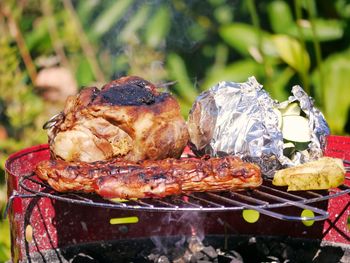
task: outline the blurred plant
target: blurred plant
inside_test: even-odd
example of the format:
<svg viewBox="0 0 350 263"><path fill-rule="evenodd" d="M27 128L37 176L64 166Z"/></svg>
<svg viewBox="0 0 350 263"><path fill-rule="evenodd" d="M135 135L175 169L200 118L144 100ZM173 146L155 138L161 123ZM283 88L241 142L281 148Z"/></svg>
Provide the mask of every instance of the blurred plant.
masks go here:
<svg viewBox="0 0 350 263"><path fill-rule="evenodd" d="M27 71L21 69L19 55L27 56L26 49L21 53L17 47L23 44L22 39L17 38L19 45L15 46L8 29L12 31L12 35L16 34L18 38L18 33L14 19L7 14L3 8L1 13L5 13L8 19L8 25L12 26L7 28L4 19L0 19L0 28L2 33L0 37L0 95L0 128L2 132L0 143L0 161L1 167L0 172L1 176L0 197L0 211L3 211L6 201L6 190L4 182L4 172L3 167L8 155L30 145L41 143L46 140L44 135L40 130L41 125L39 116L43 110L43 104L41 99L35 93L31 85L27 85L29 75L35 76L35 72L33 68ZM1 221L0 228L1 232L0 247L0 263L8 260L10 255L9 251L10 245L8 221ZM28 63L27 57L24 59Z"/></svg>

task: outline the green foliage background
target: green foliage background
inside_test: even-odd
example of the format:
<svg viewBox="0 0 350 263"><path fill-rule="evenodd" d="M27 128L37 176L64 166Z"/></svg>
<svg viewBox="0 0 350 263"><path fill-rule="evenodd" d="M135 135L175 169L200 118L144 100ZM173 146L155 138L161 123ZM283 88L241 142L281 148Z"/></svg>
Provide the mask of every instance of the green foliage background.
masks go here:
<svg viewBox="0 0 350 263"><path fill-rule="evenodd" d="M178 96L184 117L186 116L196 96L221 80L243 82L253 75L275 99L286 100L292 86L299 84L314 98L317 105L325 115L333 134L345 135L350 133L349 109L350 103L349 89L350 77L350 32L349 28L350 4L345 0L296 0L292 1L272 0L257 1L219 0L150 0L146 1L132 0L105 1L99 0L6 0L0 2L0 127L6 134L0 142L1 181L0 206L3 212L6 201L6 189L4 177L4 164L9 154L29 146L46 142L46 134L41 128L46 119L63 106L45 102L33 83L40 68L40 59L55 58L58 65L71 69L80 87L91 85L99 86L114 78L124 75L139 75L161 86L165 83L176 83L165 87ZM0 225L0 263L9 259L9 232L7 220L3 219Z"/></svg>

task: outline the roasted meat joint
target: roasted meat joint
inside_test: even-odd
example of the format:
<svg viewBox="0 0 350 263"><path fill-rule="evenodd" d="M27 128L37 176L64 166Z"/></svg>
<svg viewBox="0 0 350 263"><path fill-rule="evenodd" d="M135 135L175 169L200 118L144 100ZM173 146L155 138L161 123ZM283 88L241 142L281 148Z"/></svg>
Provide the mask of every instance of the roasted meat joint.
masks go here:
<svg viewBox="0 0 350 263"><path fill-rule="evenodd" d="M76 96L68 97L64 110L56 117L54 125L48 130L49 142L53 158L69 161L76 161L91 162L116 158L122 158L129 161L137 161L147 159L155 160L173 157L178 159L187 143L188 135L185 120L180 114L179 106L175 98L168 93L159 93L155 86L143 79L136 77L124 77L106 84L101 90L94 87L85 88Z"/></svg>
<svg viewBox="0 0 350 263"><path fill-rule="evenodd" d="M259 166L251 163L244 162L236 156L214 157L203 156L199 158L181 156L189 140L189 136L186 122L180 113L180 107L176 100L170 93L158 91L155 85L139 77L123 77L107 84L100 89L92 87L82 89L80 93L67 99L64 110L45 125L48 131L51 159L39 163L35 170L38 177L48 182L52 188L60 192L73 191L99 194L103 197L133 198L162 197L184 193L209 191L240 190L259 187L262 183L262 178Z"/></svg>

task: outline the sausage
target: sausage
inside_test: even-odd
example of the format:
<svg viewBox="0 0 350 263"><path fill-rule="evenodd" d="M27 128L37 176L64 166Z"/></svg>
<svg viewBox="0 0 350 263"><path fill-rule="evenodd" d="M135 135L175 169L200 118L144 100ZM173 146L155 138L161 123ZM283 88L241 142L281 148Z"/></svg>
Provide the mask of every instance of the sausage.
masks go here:
<svg viewBox="0 0 350 263"><path fill-rule="evenodd" d="M245 162L237 157L228 156L220 158L188 158L174 159L170 158L161 160L148 160L137 162L133 162L117 159L110 161L101 161L92 163L78 162L68 162L61 160L48 160L40 162L35 170L37 176L48 183L52 188L59 192L66 192L73 191L89 193L96 193L105 198L160 198L171 195L175 195L196 192L235 190L241 190L259 187L262 183L262 178L259 166L254 164Z"/></svg>

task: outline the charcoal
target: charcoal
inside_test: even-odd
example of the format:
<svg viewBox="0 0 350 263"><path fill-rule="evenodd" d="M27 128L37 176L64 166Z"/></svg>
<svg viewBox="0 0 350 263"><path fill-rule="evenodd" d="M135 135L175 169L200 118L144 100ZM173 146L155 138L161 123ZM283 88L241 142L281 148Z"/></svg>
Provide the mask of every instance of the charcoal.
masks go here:
<svg viewBox="0 0 350 263"><path fill-rule="evenodd" d="M184 262L188 262L192 263L197 262L198 259L187 249L184 254L183 257L183 259L186 261Z"/></svg>
<svg viewBox="0 0 350 263"><path fill-rule="evenodd" d="M160 255L158 254L151 253L147 258L151 261L153 262L157 262L158 258L159 260Z"/></svg>
<svg viewBox="0 0 350 263"><path fill-rule="evenodd" d="M196 252L193 254L193 258L194 257L198 260L203 259L205 255L200 251Z"/></svg>
<svg viewBox="0 0 350 263"><path fill-rule="evenodd" d="M185 257L180 257L178 258L177 258L173 260L172 259L172 263L187 263L188 261L183 258Z"/></svg>
<svg viewBox="0 0 350 263"><path fill-rule="evenodd" d="M186 251L187 250L183 247L173 247L175 248L170 248L168 253L167 254L170 258L170 259L174 260L175 259L179 259L183 257Z"/></svg>
<svg viewBox="0 0 350 263"><path fill-rule="evenodd" d="M272 256L267 256L266 258L266 262L273 263L280 263L280 261L278 257Z"/></svg>
<svg viewBox="0 0 350 263"><path fill-rule="evenodd" d="M265 246L260 245L262 244L256 243L243 243L239 245L236 250L239 251L240 254L244 261L253 263L254 262L264 262L265 257L268 255L268 251Z"/></svg>
<svg viewBox="0 0 350 263"><path fill-rule="evenodd" d="M253 244L257 243L256 237L250 237L248 242L250 243L248 244Z"/></svg>
<svg viewBox="0 0 350 263"><path fill-rule="evenodd" d="M257 250L258 250L260 254L267 256L270 254L270 250L266 243L262 243L261 242L257 243Z"/></svg>
<svg viewBox="0 0 350 263"><path fill-rule="evenodd" d="M233 259L229 257L227 257L224 255L218 255L218 263L231 263L231 262Z"/></svg>
<svg viewBox="0 0 350 263"><path fill-rule="evenodd" d="M188 240L188 247L192 253L195 253L202 250L204 247L204 246L200 239L198 238L200 237L195 236L191 236Z"/></svg>
<svg viewBox="0 0 350 263"><path fill-rule="evenodd" d="M144 258L138 258L140 257L136 258L131 261L130 262L130 263L149 263L149 261L148 260ZM124 259L125 262L127 259ZM99 262L101 262L100 260ZM129 262L128 260L128 263L129 263Z"/></svg>
<svg viewBox="0 0 350 263"><path fill-rule="evenodd" d="M284 254L286 256L286 252L287 246L285 243L281 242L271 242L270 247L270 251L269 255L274 256L276 256L284 258L284 259L288 257L286 257L283 257Z"/></svg>
<svg viewBox="0 0 350 263"><path fill-rule="evenodd" d="M227 252L223 254L221 252L218 256L218 263L242 263L244 262L242 256L237 252L232 250L232 251Z"/></svg>
<svg viewBox="0 0 350 263"><path fill-rule="evenodd" d="M170 263L169 259L165 256L163 255L159 257L157 261L157 263Z"/></svg>
<svg viewBox="0 0 350 263"><path fill-rule="evenodd" d="M231 250L229 254L230 256L238 262L243 262L243 258L242 257L237 251Z"/></svg>
<svg viewBox="0 0 350 263"><path fill-rule="evenodd" d="M208 256L204 255L204 257L200 260L205 261L211 261L211 260Z"/></svg>
<svg viewBox="0 0 350 263"><path fill-rule="evenodd" d="M76 246L67 247L63 249L42 251L39 253L31 253L28 258L19 263L31 262L44 263L44 262L57 263L101 262L110 263L166 263L170 262L181 263L211 262L216 263L258 263L265 262L302 263L306 262L321 263L346 263L350 262L350 249L333 245L323 244L310 240L301 240L285 238L280 238L262 237L256 238L233 236L228 239L215 237L206 237L203 241L194 239L190 242L197 248L203 246L204 251L211 246L216 249L217 257L211 258L201 250L193 254L189 248L189 242L178 242L178 237L173 238L169 237L165 239L160 238L158 244L161 247L154 248L155 243L150 239L128 240L105 243L93 243ZM269 250L269 254L265 255L266 250Z"/></svg>
<svg viewBox="0 0 350 263"><path fill-rule="evenodd" d="M88 255L81 253L77 255L76 255L72 261L70 262L75 263L98 263L98 260L95 259Z"/></svg>
<svg viewBox="0 0 350 263"><path fill-rule="evenodd" d="M218 255L216 251L212 246L207 246L209 247L204 247L202 250L203 253L207 255L210 259L213 259L217 257Z"/></svg>
<svg viewBox="0 0 350 263"><path fill-rule="evenodd" d="M191 263L197 263L199 259L197 259L193 254L188 262Z"/></svg>
<svg viewBox="0 0 350 263"><path fill-rule="evenodd" d="M284 249L281 254L281 258L285 260L291 260L291 257L294 253L294 249L289 246L287 246L286 243ZM286 261L283 262L287 263Z"/></svg>

